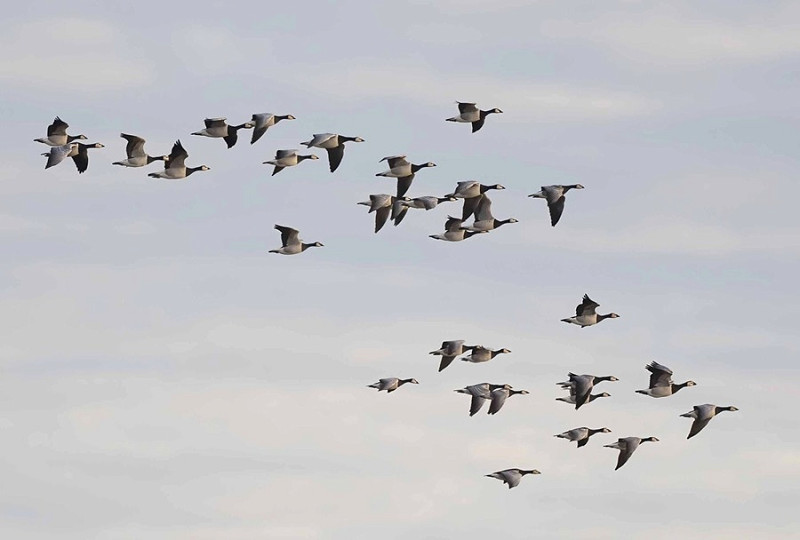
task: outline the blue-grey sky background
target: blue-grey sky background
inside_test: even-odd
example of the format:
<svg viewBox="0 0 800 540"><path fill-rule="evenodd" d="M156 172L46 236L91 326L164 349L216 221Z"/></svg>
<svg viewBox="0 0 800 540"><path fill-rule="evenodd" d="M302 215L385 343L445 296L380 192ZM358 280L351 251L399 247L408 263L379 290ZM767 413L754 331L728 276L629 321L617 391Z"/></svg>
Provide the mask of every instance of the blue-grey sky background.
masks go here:
<svg viewBox="0 0 800 540"><path fill-rule="evenodd" d="M0 344L0 537L20 539L486 538L784 538L800 537L800 443L797 408L800 230L797 220L800 6L792 2L537 2L513 0L182 4L144 1L129 4L86 2L8 5L0 45L2 97L0 229L3 340ZM507 186L492 196L495 216L520 222L456 245L429 239L461 205L411 212L401 225L372 234L373 218L357 202L394 188L377 160L393 153L439 165L419 173L409 195L442 195L467 178ZM120 132L140 134L151 154L164 154L179 137L189 152L188 164L212 167L183 181L152 180L142 170L111 166L125 155ZM91 152L89 171L79 176L70 161L44 172L40 138L56 114L105 148ZM329 174L325 155L272 177L264 161L321 131L363 137L367 142L349 145L339 171ZM222 141L189 136L210 116L242 122L258 111L295 115L250 147L248 131L230 151ZM497 416L467 416L468 399L451 390L486 380L528 389L532 395L512 398ZM613 395L577 411L554 400L568 371L616 375L621 380L598 387ZM487 364L458 363L437 374L438 359L427 354L447 338L512 350ZM675 379L699 384L658 401L633 393L648 383L644 365L654 359L675 369ZM587 189L570 193L560 225L551 229L545 203L525 196L555 183L582 183ZM564 323L584 292L622 317L585 330ZM280 243L274 223L290 225L325 246L293 258L266 254ZM455 115L455 99L503 109L477 133L443 119ZM738 406L687 442L690 421L678 416L700 403ZM658 436L615 473L616 452L601 446L626 435ZM537 468L543 472L511 491L483 474L510 467ZM579 450L552 435L583 425L612 429ZM415 377L421 382L386 396L364 387L383 376Z"/></svg>

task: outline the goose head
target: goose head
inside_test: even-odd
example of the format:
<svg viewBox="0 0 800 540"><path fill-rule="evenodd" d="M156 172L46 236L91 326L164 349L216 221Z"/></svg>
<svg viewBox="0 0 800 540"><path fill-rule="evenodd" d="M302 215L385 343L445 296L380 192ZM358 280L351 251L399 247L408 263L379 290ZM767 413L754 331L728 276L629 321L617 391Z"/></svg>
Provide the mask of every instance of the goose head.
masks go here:
<svg viewBox="0 0 800 540"><path fill-rule="evenodd" d="M511 351L510 350L506 348L499 349L501 350L496 351L497 354L506 353L511 353Z"/></svg>
<svg viewBox="0 0 800 540"><path fill-rule="evenodd" d="M609 433L612 431L608 428L604 427L597 431L597 432L602 433Z"/></svg>
<svg viewBox="0 0 800 540"><path fill-rule="evenodd" d="M602 397L611 397L609 393L605 392L600 393L602 394L598 394L595 396L599 398Z"/></svg>
<svg viewBox="0 0 800 540"><path fill-rule="evenodd" d="M642 439L641 442L659 442L659 439L655 437L648 437Z"/></svg>
<svg viewBox="0 0 800 540"><path fill-rule="evenodd" d="M731 411L731 412L740 410L737 407L733 406L728 406L726 407L717 407L717 412L722 411Z"/></svg>
<svg viewBox="0 0 800 540"><path fill-rule="evenodd" d="M531 470L520 470L520 474L524 476L524 475L529 474L541 474L541 472L535 469Z"/></svg>
<svg viewBox="0 0 800 540"><path fill-rule="evenodd" d="M498 108L494 108L485 112L487 113L485 114L499 113L503 113L503 111Z"/></svg>

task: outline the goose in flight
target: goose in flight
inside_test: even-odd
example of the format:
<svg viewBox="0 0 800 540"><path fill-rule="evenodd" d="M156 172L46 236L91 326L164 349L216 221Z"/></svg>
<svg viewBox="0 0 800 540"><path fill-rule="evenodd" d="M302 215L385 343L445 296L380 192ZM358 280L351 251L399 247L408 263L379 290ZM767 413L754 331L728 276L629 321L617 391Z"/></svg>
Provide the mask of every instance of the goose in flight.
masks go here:
<svg viewBox="0 0 800 540"><path fill-rule="evenodd" d="M45 169L52 167L57 165L77 151L78 143L69 143L59 146L52 146L49 151L40 155L48 157Z"/></svg>
<svg viewBox="0 0 800 540"><path fill-rule="evenodd" d="M293 149L285 149L283 150L277 150L275 159L263 162L263 164L270 164L275 166L271 176L273 176L285 168L297 165L299 163L307 159L314 160L319 158L315 155L298 155L298 151Z"/></svg>
<svg viewBox="0 0 800 540"><path fill-rule="evenodd" d="M405 383L419 384L417 380L412 378L406 379L402 379L394 377L382 378L377 382L367 386L370 388L374 388L380 391L385 391L390 393L396 390Z"/></svg>
<svg viewBox="0 0 800 540"><path fill-rule="evenodd" d="M589 401L589 396L594 385L600 382L607 381L619 381L615 376L597 376L585 374L579 375L569 372L569 381L558 383L559 386L570 391L570 397L574 399L576 410Z"/></svg>
<svg viewBox="0 0 800 540"><path fill-rule="evenodd" d="M514 218L510 218L503 220L498 220L492 215L491 208L492 202L485 193L478 198L480 199L474 212L475 216L474 223L466 228L473 231L491 231L498 228L502 225L519 222Z"/></svg>
<svg viewBox="0 0 800 540"><path fill-rule="evenodd" d="M271 127L283 120L293 120L296 118L291 115L277 115L270 113L257 113L252 115L251 121L254 125L250 143L253 144L262 137L269 127Z"/></svg>
<svg viewBox="0 0 800 540"><path fill-rule="evenodd" d="M311 247L324 247L320 242L308 243L303 243L299 236L299 231L289 227L278 225L277 224L273 227L280 232L281 236L282 247L274 250L270 250L269 253L274 253L286 255L293 255L298 254Z"/></svg>
<svg viewBox="0 0 800 540"><path fill-rule="evenodd" d="M344 144L347 142L365 142L361 137L351 137L328 133L322 134L315 134L311 140L301 143L308 148L315 147L325 149L328 153L330 173L333 173L339 166L343 158L345 148Z"/></svg>
<svg viewBox="0 0 800 540"><path fill-rule="evenodd" d="M147 154L144 150L145 139L134 135L126 134L123 133L119 135L127 141L126 148L127 159L121 161L113 162L113 165L119 165L129 167L141 167L159 160L166 162L169 158L167 155L154 157Z"/></svg>
<svg viewBox="0 0 800 540"><path fill-rule="evenodd" d="M711 404L695 405L692 410L679 416L684 417L695 419L694 420L689 433L687 439L691 438L698 434L710 421L715 416L721 412L726 411L738 411L738 408L731 406L718 406Z"/></svg>
<svg viewBox="0 0 800 540"><path fill-rule="evenodd" d="M655 398L667 397L672 395L681 389L688 386L696 386L695 382L690 380L680 384L675 384L672 379L673 373L671 369L654 361L644 367L650 372L649 388L645 390L636 390L637 393L648 395Z"/></svg>
<svg viewBox="0 0 800 540"><path fill-rule="evenodd" d="M576 308L576 316L567 318L560 321L573 324L583 327L594 325L608 318L618 318L619 314L612 313L601 315L596 313L596 309L600 305L593 301L585 294L581 303Z"/></svg>
<svg viewBox="0 0 800 540"><path fill-rule="evenodd" d="M471 350L474 346L464 345L465 340L453 340L449 341L444 341L439 349L431 352L428 354L442 356L438 371L440 372L450 365L456 357L463 354L467 351Z"/></svg>
<svg viewBox="0 0 800 540"><path fill-rule="evenodd" d="M526 390L513 390L508 385L504 385L504 387L498 388L491 392L491 402L488 414L493 415L497 413L503 406L507 398L514 395L528 395L530 392Z"/></svg>
<svg viewBox="0 0 800 540"><path fill-rule="evenodd" d="M237 125L228 125L225 118L206 118L204 121L206 127L199 131L193 132L192 135L203 136L213 138L222 138L226 143L228 148L234 147L238 139L238 130L243 129L251 129L256 125L252 122L247 122Z"/></svg>
<svg viewBox="0 0 800 540"><path fill-rule="evenodd" d="M472 133L476 132L482 128L484 124L487 115L492 114L503 113L499 108L495 108L488 110L481 110L477 108L476 103L456 102L458 104L459 112L457 116L445 119L446 121L472 124Z"/></svg>
<svg viewBox="0 0 800 540"><path fill-rule="evenodd" d="M441 234L429 235L430 238L452 242L458 242L477 234L483 234L489 231L473 231L463 227L463 220L449 216L445 224L445 232Z"/></svg>
<svg viewBox="0 0 800 540"><path fill-rule="evenodd" d="M591 436L597 433L609 433L612 431L605 427L596 429L592 429L587 427L578 427L554 436L556 437L566 439L571 442L577 442L577 447L579 448L585 446L588 442Z"/></svg>
<svg viewBox="0 0 800 540"><path fill-rule="evenodd" d="M35 142L39 142L51 146L64 146L76 140L85 140L88 138L84 135L76 135L78 136L67 135L66 131L69 125L56 116L52 124L47 127L47 137L44 138L34 139Z"/></svg>
<svg viewBox="0 0 800 540"><path fill-rule="evenodd" d="M495 358L498 354L511 353L511 351L505 348L494 350L489 349L481 345L476 345L471 348L471 352L467 355L461 358L460 360L475 363L482 363L487 362Z"/></svg>
<svg viewBox="0 0 800 540"><path fill-rule="evenodd" d="M492 392L496 390L506 388L510 390L511 386L506 384L502 385L486 383L481 383L479 384L471 385L464 388L455 390L455 392L469 395L472 396L469 415L474 416L483 406L486 401L492 399Z"/></svg>
<svg viewBox="0 0 800 540"><path fill-rule="evenodd" d="M542 198L546 200L551 218L551 226L555 227L560 219L564 209L565 197L566 192L572 189L585 189L581 184L575 184L573 185L560 185L542 186L540 192L529 195L529 197L536 198Z"/></svg>
<svg viewBox="0 0 800 540"><path fill-rule="evenodd" d="M174 144L170 154L165 162L165 167L163 171L156 172L147 174L150 177L168 179L182 179L187 177L193 173L199 171L206 171L211 170L205 164L198 167L185 167L185 161L188 155L179 140Z"/></svg>
<svg viewBox="0 0 800 540"><path fill-rule="evenodd" d="M520 482L523 476L530 474L542 474L537 470L524 470L517 468L512 468L485 475L485 476L494 478L503 481L510 489L517 486Z"/></svg>
<svg viewBox="0 0 800 540"><path fill-rule="evenodd" d="M435 163L429 162L418 164L413 164L406 160L406 155L399 155L395 156L388 156L381 159L380 162L387 161L389 169L375 175L377 176L395 178L397 179L397 191L396 196L400 197L404 196L410 187L416 173L423 168L436 167Z"/></svg>
<svg viewBox="0 0 800 540"><path fill-rule="evenodd" d="M640 438L636 437L627 437L623 438L619 438L617 442L609 445L603 445L606 447L620 450L617 463L615 470L617 470L627 462L633 453L639 446L642 442L657 442L660 440L655 437Z"/></svg>
<svg viewBox="0 0 800 540"><path fill-rule="evenodd" d="M88 149L93 148L105 148L101 143L88 144L80 143L74 143L77 144L77 148L70 153L78 171L81 174L87 170L89 162L88 153Z"/></svg>
<svg viewBox="0 0 800 540"><path fill-rule="evenodd" d="M376 212L374 233L377 233L384 225L391 215L398 211L398 205L402 202L410 199L404 197L400 198L387 194L370 194L370 201L361 201L356 204L370 207L368 213Z"/></svg>

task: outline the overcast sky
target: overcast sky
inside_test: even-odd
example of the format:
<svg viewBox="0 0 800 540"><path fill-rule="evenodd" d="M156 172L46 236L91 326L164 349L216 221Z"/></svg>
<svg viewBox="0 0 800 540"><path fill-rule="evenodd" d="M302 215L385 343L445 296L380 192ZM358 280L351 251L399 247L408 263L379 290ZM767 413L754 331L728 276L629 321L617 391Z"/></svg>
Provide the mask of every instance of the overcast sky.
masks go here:
<svg viewBox="0 0 800 540"><path fill-rule="evenodd" d="M798 161L800 6L791 2L566 2L487 0L200 3L140 2L13 3L5 7L0 49L1 112L0 321L0 537L19 539L185 539L526 538L781 539L800 536L800 444L797 403L800 247ZM402 224L373 234L374 220L357 202L394 189L378 159L395 153L439 166L419 172L409 195L442 195L467 178L506 186L492 195L494 215L520 222L455 245L430 239L461 206L453 202L429 212L411 211ZM125 155L120 132L140 134L152 154L165 154L179 137L190 154L186 163L211 167L180 182L149 179L151 170L111 166ZM325 155L274 176L262 162L322 131L365 138L349 145L339 171L329 174ZM105 148L91 151L89 170L79 176L70 160L45 172L45 146L34 142L56 115ZM222 141L190 136L206 117L224 116L238 124L259 111L293 115L251 146L247 132L230 151ZM467 417L468 398L451 390L479 382L508 383L532 393L511 398L499 415ZM619 377L599 387L613 395L576 411L554 399L568 371ZM486 364L455 363L441 374L431 351L448 338L512 350ZM647 385L646 363L655 360L673 368L678 383L691 378L698 385L661 400L633 393ZM551 229L544 201L526 198L544 184L582 183L587 189L570 193L560 224ZM562 323L585 293L622 317L585 329ZM455 99L503 109L478 132L443 120L456 114ZM297 227L305 240L326 245L291 258L266 253L281 244L274 223ZM687 442L690 420L678 416L703 403L738 406ZM662 442L643 445L624 468L614 472L617 451L601 447L625 436L657 436ZM611 428L580 449L552 435L579 426ZM512 491L484 474L510 467L540 469ZM365 386L388 375L420 380L387 396Z"/></svg>

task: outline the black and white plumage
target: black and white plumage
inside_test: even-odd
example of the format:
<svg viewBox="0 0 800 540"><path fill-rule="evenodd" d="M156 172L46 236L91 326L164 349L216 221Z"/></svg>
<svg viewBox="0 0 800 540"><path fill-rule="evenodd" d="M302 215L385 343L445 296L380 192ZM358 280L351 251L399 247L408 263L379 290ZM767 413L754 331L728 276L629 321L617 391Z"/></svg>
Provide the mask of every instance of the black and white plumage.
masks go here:
<svg viewBox="0 0 800 540"><path fill-rule="evenodd" d="M282 247L274 250L270 250L269 253L274 253L286 255L293 255L298 254L311 247L324 247L320 242L307 243L303 243L299 236L299 231L290 227L283 226L275 224L274 228L281 232L281 237Z"/></svg>
<svg viewBox="0 0 800 540"><path fill-rule="evenodd" d="M485 347L481 345L472 346L470 353L460 359L472 363L480 363L487 362L495 358L498 354L511 353L509 349L505 348L494 350Z"/></svg>
<svg viewBox="0 0 800 540"><path fill-rule="evenodd" d="M515 218L510 218L502 220L496 219L493 215L491 209L492 202L485 193L478 197L478 202L474 212L475 218L473 224L466 228L472 231L484 231L488 232L496 229L503 225L518 222Z"/></svg>
<svg viewBox="0 0 800 540"><path fill-rule="evenodd" d="M257 113L252 115L251 121L254 125L250 143L253 144L262 137L269 127L271 127L283 120L293 120L296 118L291 115L277 115L270 113Z"/></svg>
<svg viewBox="0 0 800 540"><path fill-rule="evenodd" d="M400 198L387 194L371 194L369 201L358 202L357 204L369 207L369 213L376 212L374 233L377 233L384 225L391 215L396 214L399 210L399 203L408 200L407 198Z"/></svg>
<svg viewBox="0 0 800 540"><path fill-rule="evenodd" d="M396 197L403 197L407 192L411 185L416 173L423 168L436 167L435 163L429 162L418 164L413 164L406 160L406 155L398 155L396 156L389 156L382 158L379 162L386 161L390 169L376 174L376 176L395 178L397 179L397 186Z"/></svg>
<svg viewBox="0 0 800 540"><path fill-rule="evenodd" d="M585 446L588 442L591 436L597 433L609 433L612 431L605 427L596 429L592 429L587 427L579 427L567 431L557 435L555 437L569 440L571 442L577 442L577 447L579 448Z"/></svg>
<svg viewBox="0 0 800 540"><path fill-rule="evenodd" d="M34 139L35 142L39 142L53 147L66 145L76 140L85 140L88 138L84 135L71 136L67 134L66 131L69 125L57 116L47 129L47 137L43 138Z"/></svg>
<svg viewBox="0 0 800 540"><path fill-rule="evenodd" d="M603 446L619 450L619 454L617 464L614 470L617 470L623 466L630 458L634 451L644 442L657 442L660 440L655 437L640 438L636 437L627 437L623 438L619 438L617 442L609 445L605 445Z"/></svg>
<svg viewBox="0 0 800 540"><path fill-rule="evenodd" d="M147 154L144 149L145 139L134 135L126 134L123 133L119 135L127 141L126 148L127 159L121 161L113 162L114 165L119 165L129 167L141 167L149 164L155 161L161 160L166 162L169 158L167 155L154 157Z"/></svg>
<svg viewBox="0 0 800 540"><path fill-rule="evenodd" d="M183 147L179 139L174 144L170 154L165 162L164 170L148 174L148 177L168 179L182 179L187 177L193 173L199 171L207 171L211 169L205 165L197 167L186 167L184 163L189 154Z"/></svg>
<svg viewBox="0 0 800 540"><path fill-rule="evenodd" d="M472 127L472 133L475 133L483 127L487 114L495 114L504 112L498 108L494 108L489 110L479 110L475 103L461 102L457 102L459 110L459 115L447 119L445 121L465 123L471 123Z"/></svg>
<svg viewBox="0 0 800 540"><path fill-rule="evenodd" d="M299 163L305 160L316 160L319 158L315 155L299 155L297 149L285 149L276 151L276 157L272 160L263 162L263 164L268 164L275 165L271 176L273 176L285 168L297 165Z"/></svg>
<svg viewBox="0 0 800 540"><path fill-rule="evenodd" d="M564 389L569 390L570 396L574 401L575 405L575 409L579 409L583 405L589 401L590 394L595 384L605 381L619 381L615 376L597 376L586 374L580 375L570 372L568 381L557 383Z"/></svg>
<svg viewBox="0 0 800 540"><path fill-rule="evenodd" d="M462 181L457 183L457 186L453 193L445 195L447 197L452 196L452 197L464 199L461 219L465 221L469 219L474 213L480 201L480 197L489 190L501 190L505 189L501 184L485 185L477 181Z"/></svg>
<svg viewBox="0 0 800 540"><path fill-rule="evenodd" d="M60 146L52 146L50 151L40 154L49 158L44 168L46 169L57 165L77 151L78 143L68 143Z"/></svg>
<svg viewBox="0 0 800 540"><path fill-rule="evenodd" d="M534 469L530 470L524 470L516 468L512 468L485 475L485 476L494 478L502 481L508 485L509 489L516 487L520 482L523 476L530 474L541 474L540 471Z"/></svg>
<svg viewBox="0 0 800 540"><path fill-rule="evenodd" d="M738 408L731 406L718 406L712 404L694 405L693 410L679 416L695 419L690 429L687 439L691 438L698 434L710 421L715 416L721 412L726 411L738 411Z"/></svg>
<svg viewBox="0 0 800 540"><path fill-rule="evenodd" d="M401 200L398 206L397 212L393 212L392 218L395 226L399 225L405 217L409 208L419 209L423 209L427 211L434 209L439 203L456 201L456 197L445 197L423 196L405 200Z"/></svg>
<svg viewBox="0 0 800 540"><path fill-rule="evenodd" d="M243 129L251 129L256 125L252 122L247 122L237 125L228 125L225 118L206 118L204 121L206 127L199 131L191 133L192 135L203 136L213 138L222 138L226 143L228 148L234 147L238 139L238 130Z"/></svg>
<svg viewBox="0 0 800 540"><path fill-rule="evenodd" d="M574 324L584 327L594 325L607 318L618 318L619 314L612 313L601 315L596 313L596 308L599 307L599 304L590 299L586 293L581 303L576 308L576 316L567 318L560 320L563 322Z"/></svg>
<svg viewBox="0 0 800 540"><path fill-rule="evenodd" d="M672 379L673 373L671 369L654 361L644 367L650 372L649 388L645 390L636 390L636 393L647 395L655 398L666 397L670 396L677 392L684 387L697 385L695 382L690 380L680 384L675 384Z"/></svg>
<svg viewBox="0 0 800 540"><path fill-rule="evenodd" d="M311 140L301 143L308 148L313 147L322 148L326 150L328 154L330 172L333 173L339 166L343 158L346 142L365 142L361 137L352 137L329 133L315 134Z"/></svg>
<svg viewBox="0 0 800 540"><path fill-rule="evenodd" d="M439 349L431 352L428 354L442 356L438 371L440 372L450 365L456 357L472 349L474 346L464 345L465 341L463 340L453 340L449 341L444 341Z"/></svg>
<svg viewBox="0 0 800 540"><path fill-rule="evenodd" d="M573 185L560 185L542 186L540 192L529 195L529 197L536 198L542 198L546 200L551 218L551 226L555 226L559 221L564 210L565 196L566 192L572 189L585 189L581 184L575 184Z"/></svg>
<svg viewBox="0 0 800 540"><path fill-rule="evenodd" d="M445 224L445 232L441 234L429 235L430 238L452 242L458 242L477 234L483 234L488 231L473 231L463 227L463 220L449 216Z"/></svg>
<svg viewBox="0 0 800 540"><path fill-rule="evenodd" d="M498 388L491 392L491 403L488 412L489 415L494 415L502 408L507 398L514 395L528 395L530 392L526 390L515 390L505 385L504 387Z"/></svg>
<svg viewBox="0 0 800 540"><path fill-rule="evenodd" d="M454 390L455 392L469 395L471 396L471 400L469 416L474 416L483 406L486 401L492 399L492 392L499 389L504 388L510 389L511 385L503 384L504 385L485 383L481 383L479 384L471 385L461 389Z"/></svg>
<svg viewBox="0 0 800 540"><path fill-rule="evenodd" d="M374 388L380 391L386 391L387 393L391 393L406 383L419 384L417 380L412 378L406 379L402 379L395 377L391 377L389 378L382 378L377 382L367 386L370 388Z"/></svg>
<svg viewBox="0 0 800 540"><path fill-rule="evenodd" d="M78 146L70 154L74 162L79 173L81 174L87 170L89 162L88 153L88 149L105 148L101 143L88 144L80 143L74 143Z"/></svg>

